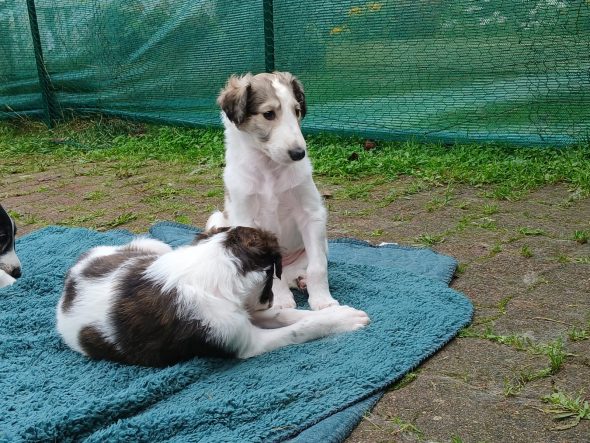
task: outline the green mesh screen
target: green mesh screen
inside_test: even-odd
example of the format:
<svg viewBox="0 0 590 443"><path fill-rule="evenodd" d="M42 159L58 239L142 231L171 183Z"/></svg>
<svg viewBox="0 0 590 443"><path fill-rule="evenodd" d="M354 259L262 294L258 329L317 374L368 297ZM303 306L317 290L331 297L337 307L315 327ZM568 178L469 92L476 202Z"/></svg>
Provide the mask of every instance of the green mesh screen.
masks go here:
<svg viewBox="0 0 590 443"><path fill-rule="evenodd" d="M310 111L303 126L309 131L327 131L375 138L456 141L501 141L530 144L569 144L590 138L590 0L478 1L407 0L381 1L300 0L219 1L207 0L36 0L38 39L27 8L28 0L0 0L0 118L33 115L57 118L70 113L97 112L145 120L192 125L219 125L219 117L214 98L230 74L276 69L294 72L305 84ZM35 61L35 39L44 59Z"/></svg>

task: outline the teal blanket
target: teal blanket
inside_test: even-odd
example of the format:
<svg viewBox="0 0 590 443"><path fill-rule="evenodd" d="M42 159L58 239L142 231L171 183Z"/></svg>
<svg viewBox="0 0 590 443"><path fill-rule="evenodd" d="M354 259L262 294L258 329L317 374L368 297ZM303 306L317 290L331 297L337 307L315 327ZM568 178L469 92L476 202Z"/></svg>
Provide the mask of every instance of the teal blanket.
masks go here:
<svg viewBox="0 0 590 443"><path fill-rule="evenodd" d="M428 251L394 247L375 248L357 241L331 243L333 254L329 264L330 286L335 297L341 302L368 311L372 324L365 329L275 351L246 361L213 359L190 361L163 369L133 367L102 361L91 361L68 349L55 332L55 307L61 291L64 275L80 253L96 245L126 243L133 235L124 231L97 232L79 228L49 227L19 238L17 246L23 266L23 276L14 286L0 289L0 441L61 441L84 440L89 442L130 441L270 442L291 439L298 441L341 441L366 408L378 398L378 393L444 345L471 319L472 305L463 295L446 287L455 261ZM413 273L406 267L388 267L387 248L395 255L414 251L422 256L416 263L432 262L427 277ZM176 224L162 223L152 228L151 235L177 245L189 241L196 230ZM347 253L359 258L364 254L374 258L372 265L346 260Z"/></svg>

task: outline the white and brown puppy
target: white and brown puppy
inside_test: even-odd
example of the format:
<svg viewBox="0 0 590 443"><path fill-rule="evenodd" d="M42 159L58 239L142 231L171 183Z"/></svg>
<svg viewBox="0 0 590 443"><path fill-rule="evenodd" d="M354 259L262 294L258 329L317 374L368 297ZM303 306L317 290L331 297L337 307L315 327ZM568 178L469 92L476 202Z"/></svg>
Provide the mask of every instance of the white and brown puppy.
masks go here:
<svg viewBox="0 0 590 443"><path fill-rule="evenodd" d="M15 242L17 230L16 224L0 204L0 287L12 285L21 275L21 264L15 250Z"/></svg>
<svg viewBox="0 0 590 443"><path fill-rule="evenodd" d="M312 179L312 167L306 152L306 143L300 128L301 120L306 116L306 104L303 86L291 73L276 72L272 74L245 75L241 77L232 76L218 98L225 130L226 165L224 173L225 195L225 211L212 214L207 223L207 228L225 226L249 226L267 230L275 234L283 251L283 278L274 282L275 307L294 307L295 303L289 287L307 288L311 308L317 310L339 304L331 295L328 285L326 223L327 215L320 195Z"/></svg>
<svg viewBox="0 0 590 443"><path fill-rule="evenodd" d="M211 356L247 358L291 344L304 342L334 333L356 330L369 323L366 313L349 307L339 306L316 312L291 309L269 309L273 301L272 284L274 275L281 276L281 255L276 237L268 232L246 227L216 229L199 236L194 244L172 250L168 245L153 239L139 239L121 247L103 246L95 248L83 255L67 274L63 293L57 308L57 328L66 343L73 349L94 359L107 359L123 363L150 366L165 366L199 356Z"/></svg>

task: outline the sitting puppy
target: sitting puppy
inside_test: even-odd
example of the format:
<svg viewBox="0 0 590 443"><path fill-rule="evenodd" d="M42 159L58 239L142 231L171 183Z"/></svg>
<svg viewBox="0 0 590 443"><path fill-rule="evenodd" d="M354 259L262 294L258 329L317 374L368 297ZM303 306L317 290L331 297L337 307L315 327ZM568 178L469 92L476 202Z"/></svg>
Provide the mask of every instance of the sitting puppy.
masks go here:
<svg viewBox="0 0 590 443"><path fill-rule="evenodd" d="M13 284L21 275L21 264L15 252L15 240L17 228L14 222L0 204L0 287L4 287Z"/></svg>
<svg viewBox="0 0 590 443"><path fill-rule="evenodd" d="M276 236L265 231L244 227L214 229L199 236L193 245L173 249L160 241L142 238L123 246L99 246L82 255L68 273L63 293L57 308L57 328L66 343L73 349L94 359L108 359L123 363L161 367L200 356L213 356L247 358L291 344L304 342L334 333L356 330L369 323L366 313L344 306L337 306L317 312L291 309L278 310L270 309L273 302L272 288L274 275L281 277L281 256Z"/></svg>
<svg viewBox="0 0 590 443"><path fill-rule="evenodd" d="M308 290L310 308L317 310L338 304L329 291L327 267L327 237L326 233L327 213L312 176L312 166L308 156L306 143L300 128L307 109L302 83L290 73L276 72L255 75L247 74L241 77L232 76L218 98L225 130L225 156L226 166L224 171L225 199L224 210L213 213L207 223L207 228L226 226L248 226L268 230L275 234L284 253L283 261L284 277L274 281L275 306L287 308L296 307L290 287Z"/></svg>

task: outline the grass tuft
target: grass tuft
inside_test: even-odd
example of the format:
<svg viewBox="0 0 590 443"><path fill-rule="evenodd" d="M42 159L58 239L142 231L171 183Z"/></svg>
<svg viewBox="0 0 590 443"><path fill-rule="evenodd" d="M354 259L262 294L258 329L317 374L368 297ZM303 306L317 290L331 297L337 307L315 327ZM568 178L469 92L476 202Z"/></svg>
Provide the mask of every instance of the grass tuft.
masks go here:
<svg viewBox="0 0 590 443"><path fill-rule="evenodd" d="M590 231L588 230L576 230L573 235L573 240L580 244L587 244L590 238Z"/></svg>
<svg viewBox="0 0 590 443"><path fill-rule="evenodd" d="M590 420L590 405L588 401L584 399L582 391L576 397L561 391L556 391L549 395L543 397L542 401L550 405L550 408L542 411L553 415L554 420L559 421L567 420L566 424L554 427L553 430L565 430L577 426L582 419Z"/></svg>

